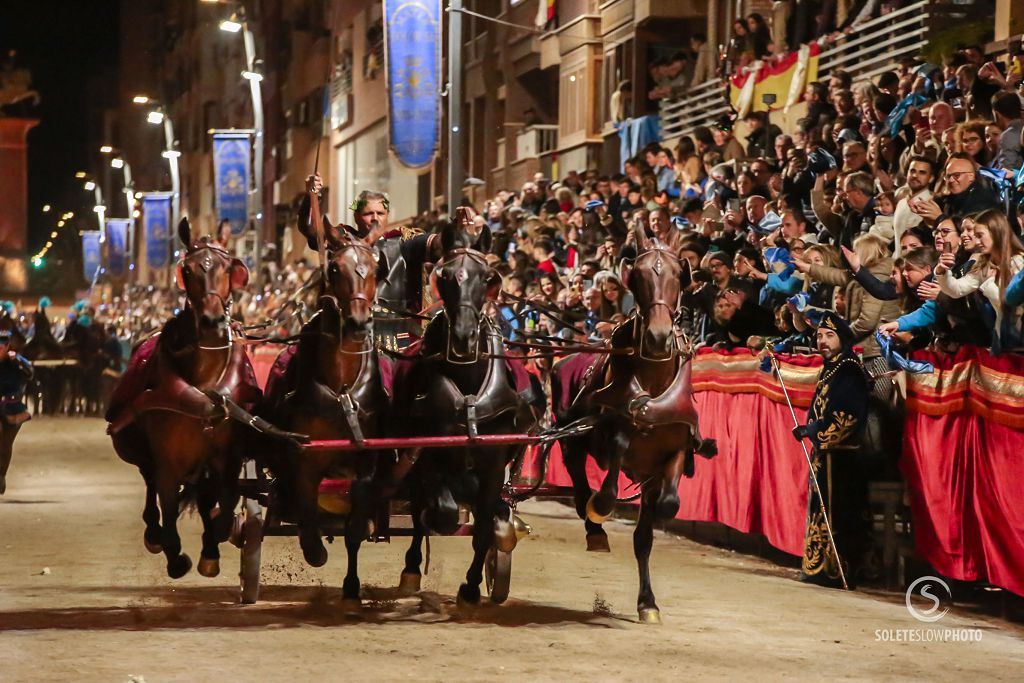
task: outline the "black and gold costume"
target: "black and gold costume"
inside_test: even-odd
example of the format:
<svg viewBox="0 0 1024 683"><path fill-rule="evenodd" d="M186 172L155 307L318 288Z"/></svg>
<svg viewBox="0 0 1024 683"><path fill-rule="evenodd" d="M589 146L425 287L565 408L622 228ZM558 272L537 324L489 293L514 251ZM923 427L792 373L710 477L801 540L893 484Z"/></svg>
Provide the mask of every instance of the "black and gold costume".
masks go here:
<svg viewBox="0 0 1024 683"><path fill-rule="evenodd" d="M842 587L835 551L830 542L822 512L822 501L827 512L847 580L852 588L851 563L856 564L862 554L866 532L865 517L867 498L867 487L862 452L862 437L867 411L869 388L863 365L852 349L853 336L847 324L835 314L828 313L820 324L836 331L842 343L842 351L824 363L808 414L808 424L793 431L798 438L807 437L813 444L811 477L816 477L822 500L814 483L809 479L808 513L800 580L833 587Z"/></svg>

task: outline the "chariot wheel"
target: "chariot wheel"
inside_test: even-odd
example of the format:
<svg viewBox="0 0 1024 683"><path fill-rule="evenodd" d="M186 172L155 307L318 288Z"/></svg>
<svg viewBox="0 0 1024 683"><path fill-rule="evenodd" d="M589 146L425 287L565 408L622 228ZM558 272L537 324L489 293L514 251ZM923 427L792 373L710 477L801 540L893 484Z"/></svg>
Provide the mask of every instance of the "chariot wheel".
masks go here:
<svg viewBox="0 0 1024 683"><path fill-rule="evenodd" d="M263 525L262 512L258 501L250 498L243 498L244 512L241 537L240 588L240 600L242 604L253 604L257 602L259 596L261 555L263 535Z"/></svg>
<svg viewBox="0 0 1024 683"><path fill-rule="evenodd" d="M485 559L484 566L484 573L485 583L491 602L495 604L501 604L505 602L509 595L512 565L512 556L511 552L502 551L492 546Z"/></svg>

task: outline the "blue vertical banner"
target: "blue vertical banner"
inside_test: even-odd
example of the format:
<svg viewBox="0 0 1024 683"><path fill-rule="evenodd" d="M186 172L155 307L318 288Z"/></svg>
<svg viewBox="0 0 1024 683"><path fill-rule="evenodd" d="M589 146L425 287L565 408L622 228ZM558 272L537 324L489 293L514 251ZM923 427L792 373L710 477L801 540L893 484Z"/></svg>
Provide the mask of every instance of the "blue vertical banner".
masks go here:
<svg viewBox="0 0 1024 683"><path fill-rule="evenodd" d="M401 163L409 168L421 168L431 163L438 149L440 134L440 93L441 0L384 0L385 41L390 148Z"/></svg>
<svg viewBox="0 0 1024 683"><path fill-rule="evenodd" d="M143 230L145 237L147 262L151 268L163 268L169 265L170 240L171 198L169 194L154 194L143 197Z"/></svg>
<svg viewBox="0 0 1024 683"><path fill-rule="evenodd" d="M218 222L225 219L230 221L232 236L238 236L244 232L248 223L248 204L251 158L251 142L248 134L217 132L213 134L213 156L215 187L215 200Z"/></svg>
<svg viewBox="0 0 1024 683"><path fill-rule="evenodd" d="M87 282L93 283L101 266L101 232L97 230L93 231L81 231L82 247L83 274Z"/></svg>
<svg viewBox="0 0 1024 683"><path fill-rule="evenodd" d="M106 224L107 266L108 273L115 277L121 277L125 275L127 256L127 237L130 223L129 219L107 219Z"/></svg>

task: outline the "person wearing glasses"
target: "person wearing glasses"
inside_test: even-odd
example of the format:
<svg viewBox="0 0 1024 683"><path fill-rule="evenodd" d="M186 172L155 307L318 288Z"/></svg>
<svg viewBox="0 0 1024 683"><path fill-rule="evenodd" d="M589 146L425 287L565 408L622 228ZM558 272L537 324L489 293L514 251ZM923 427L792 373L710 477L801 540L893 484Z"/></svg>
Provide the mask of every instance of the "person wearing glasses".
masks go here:
<svg viewBox="0 0 1024 683"><path fill-rule="evenodd" d="M921 216L927 225L934 226L944 217L960 217L1002 207L998 193L990 181L979 175L977 162L966 152L958 152L951 155L947 162L943 175L948 193L943 197L921 202L915 202L911 207L914 212Z"/></svg>

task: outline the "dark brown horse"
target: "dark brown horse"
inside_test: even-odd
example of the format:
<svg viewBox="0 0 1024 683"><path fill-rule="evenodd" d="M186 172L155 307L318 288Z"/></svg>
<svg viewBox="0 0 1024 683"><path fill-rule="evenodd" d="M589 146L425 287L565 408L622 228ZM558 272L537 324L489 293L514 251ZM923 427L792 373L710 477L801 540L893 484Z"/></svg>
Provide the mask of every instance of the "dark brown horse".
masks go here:
<svg viewBox="0 0 1024 683"><path fill-rule="evenodd" d="M428 436L531 432L537 418L517 392L503 357L502 342L496 327L481 313L491 286L485 257L490 245L490 233L485 227L477 237L468 230L472 223L466 210L459 209L456 220L442 229L443 260L435 269L437 285L444 309L428 324L416 355L396 372L391 426L402 436ZM402 575L401 588L407 591L419 590L422 539L429 532L451 534L459 528L459 502L472 508L474 558L457 595L461 604L478 604L484 564L489 553L511 551L516 541L509 506L501 499L506 467L522 450L523 446L493 446L406 451L400 455L398 467L412 467L403 485L410 500L415 532ZM492 596L496 602L505 598Z"/></svg>
<svg viewBox="0 0 1024 683"><path fill-rule="evenodd" d="M288 363L280 380L268 385L263 414L275 424L320 440L348 439L357 441L379 435L381 421L385 416L388 400L382 382L378 357L373 343L372 314L378 264L370 246L325 223L328 264L320 295L320 311L302 330L297 349L284 351L277 364ZM349 566L343 585L343 599L358 606L360 587L356 564L360 545L366 538L378 497L374 484L378 455L372 452L310 450L300 453L285 453L267 461L277 476L278 491L284 504L296 514L304 557L312 566L321 566L328 560L318 524L318 488L327 474L352 480L345 512L345 541Z"/></svg>
<svg viewBox="0 0 1024 683"><path fill-rule="evenodd" d="M681 290L689 283L689 268L672 251L648 237L641 226L634 229L639 253L632 266L623 264L621 276L635 297L637 310L613 331L611 347L633 352L591 360L585 371L572 378L567 377L570 368L584 358L571 359L556 366L553 378L553 393L575 398L556 408L557 423L565 424L589 416L595 421L591 433L561 440L564 461L574 484L577 513L586 521L588 551L608 551L607 536L601 525L611 514L618 499L620 470L639 485L641 505L633 542L640 575L638 610L641 622L660 623L660 615L650 583L649 558L653 542L653 524L656 519L672 519L679 509L678 486L684 471L692 477L694 447L698 442L697 417L691 398L689 351L681 331L673 324ZM584 467L589 453L607 473L598 491L592 493Z"/></svg>
<svg viewBox="0 0 1024 683"><path fill-rule="evenodd" d="M45 306L40 306L34 314L33 334L21 354L35 365L35 376L29 387L34 394L34 413L55 414L61 410L66 396L75 383L76 367L62 363L67 359L67 350L54 337ZM41 366L38 361L45 361ZM57 364L49 363L56 360Z"/></svg>
<svg viewBox="0 0 1024 683"><path fill-rule="evenodd" d="M245 265L207 237L194 241L186 218L179 226L179 236L187 250L178 268L179 283L188 301L181 313L166 323L161 333L144 342L134 354L129 368L115 391L107 417L115 449L123 460L138 467L146 483L145 542L150 552L166 554L168 576L179 578L188 572L193 562L182 550L176 524L181 506L194 498L204 526L199 573L212 577L219 573L219 544L228 538L239 496L238 482L243 446L253 427L261 426L248 413L261 396L243 346L237 343L230 315L234 293L246 285L249 276Z"/></svg>

